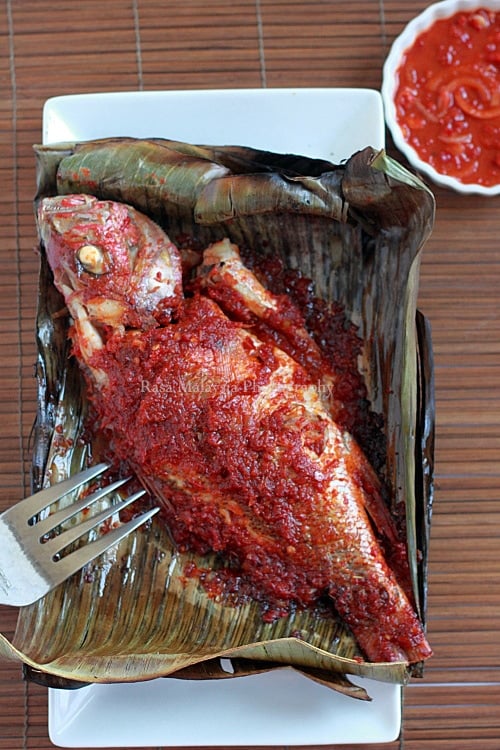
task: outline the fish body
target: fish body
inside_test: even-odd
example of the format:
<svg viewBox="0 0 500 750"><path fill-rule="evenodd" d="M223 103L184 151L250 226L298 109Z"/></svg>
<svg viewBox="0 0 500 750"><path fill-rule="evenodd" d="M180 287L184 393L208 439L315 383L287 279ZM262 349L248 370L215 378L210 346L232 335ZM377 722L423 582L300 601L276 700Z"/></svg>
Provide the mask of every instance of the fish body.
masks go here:
<svg viewBox="0 0 500 750"><path fill-rule="evenodd" d="M310 607L327 594L369 660L418 662L432 653L411 602L385 558L378 535L395 538L390 519L382 507L378 480L360 448L338 425L313 373L293 355L293 349L258 337L247 324L230 317L202 282L188 295L183 295L181 258L177 249L151 220L125 205L78 195L42 199L38 213L39 232L58 286L73 318L74 349L86 377L101 431L108 437L116 457L129 463L140 479L162 500L169 528L177 546L203 553L214 550L232 563L270 602ZM239 277L238 302L254 312L274 302L243 267L234 265L231 284ZM207 248L202 276L215 266L220 253L236 252L224 246Z"/></svg>

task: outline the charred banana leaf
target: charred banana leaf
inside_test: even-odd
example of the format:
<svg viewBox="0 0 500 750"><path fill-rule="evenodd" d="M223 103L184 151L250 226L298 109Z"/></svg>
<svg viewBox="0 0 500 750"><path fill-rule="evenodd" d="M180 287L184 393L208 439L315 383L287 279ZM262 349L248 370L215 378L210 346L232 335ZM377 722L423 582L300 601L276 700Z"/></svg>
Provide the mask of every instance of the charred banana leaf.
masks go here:
<svg viewBox="0 0 500 750"><path fill-rule="evenodd" d="M313 280L318 297L341 302L365 342L361 365L373 410L383 415L387 452L385 471L394 511L405 515L414 590L421 614L425 618L426 562L432 495L432 363L429 332L421 318L417 337L416 306L421 250L432 229L435 203L428 188L383 153L365 149L339 167L328 162L237 147L197 146L159 139L141 140L118 138L74 144L35 147L38 173L38 197L77 192L130 203L160 223L174 241L187 233L204 244L225 237L256 252L277 254L286 264ZM368 698L346 678L351 673L404 684L412 672L406 663L376 664L364 662L351 635L341 622L309 612L296 612L272 624L262 622L259 608L252 603L236 608L209 598L200 584L182 575L188 560L203 568L214 561L178 554L165 530L154 524L21 613L13 643L1 638L0 650L20 660L35 681L72 680L71 685L90 682L132 681L167 675L221 677L220 657L232 658L236 675L290 664L310 677L357 697ZM42 255L38 327L39 405L35 437L34 486L75 471L99 450L84 441L85 395L76 365L67 352L67 320ZM57 438L62 432L66 440L63 451Z"/></svg>

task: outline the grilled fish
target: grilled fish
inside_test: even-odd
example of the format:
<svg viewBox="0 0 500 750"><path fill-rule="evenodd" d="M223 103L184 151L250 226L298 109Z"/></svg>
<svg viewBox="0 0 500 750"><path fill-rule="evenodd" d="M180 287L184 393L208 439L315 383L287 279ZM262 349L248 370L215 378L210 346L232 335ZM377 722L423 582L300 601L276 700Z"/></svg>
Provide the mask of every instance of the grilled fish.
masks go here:
<svg viewBox="0 0 500 750"><path fill-rule="evenodd" d="M395 541L393 522L381 498L378 478L356 442L335 421L335 396L326 398L318 384L316 367L310 372L298 352L308 346L320 355L304 329L290 331L280 318L278 303L241 263L236 248L225 240L206 249L200 272L201 282L186 295L182 282L182 265L179 250L153 221L130 206L81 194L42 199L38 211L38 227L57 286L71 314L73 349L84 373L100 431L107 436L116 458L127 462L143 482L161 499L172 537L180 549L221 553L272 603L307 607L328 596L369 660L418 662L432 654L409 596L384 557L380 537ZM277 331L276 341L262 340L248 324L231 316L212 289L223 284L236 294L238 305L266 318ZM335 382L326 377L334 395Z"/></svg>

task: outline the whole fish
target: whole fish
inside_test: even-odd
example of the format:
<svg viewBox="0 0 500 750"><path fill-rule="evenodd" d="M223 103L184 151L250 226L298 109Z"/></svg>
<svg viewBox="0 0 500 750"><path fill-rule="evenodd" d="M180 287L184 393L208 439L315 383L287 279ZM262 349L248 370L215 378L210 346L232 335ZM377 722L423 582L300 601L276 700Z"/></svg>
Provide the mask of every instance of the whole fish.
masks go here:
<svg viewBox="0 0 500 750"><path fill-rule="evenodd" d="M408 595L385 559L379 538L396 539L391 519L381 500L378 479L356 442L338 426L317 384L317 373L293 356L293 347L308 334L302 330L282 349L278 344L284 330L277 305L240 262L237 249L225 240L207 249L200 273L201 282L186 294L182 284L181 253L157 225L130 206L85 195L68 195L41 200L38 210L38 226L57 287L63 295L72 318L73 347L85 376L100 430L108 438L115 457L126 462L163 502L165 517L178 548L203 553L216 551L250 582L261 597L277 607L312 606L328 595L369 661L421 661L432 653ZM210 286L222 283L237 287L238 304L263 314L266 305L274 309L267 322L276 326L276 342L260 339L247 324L230 316L210 293ZM226 258L232 274L214 278L213 268L223 269Z"/></svg>

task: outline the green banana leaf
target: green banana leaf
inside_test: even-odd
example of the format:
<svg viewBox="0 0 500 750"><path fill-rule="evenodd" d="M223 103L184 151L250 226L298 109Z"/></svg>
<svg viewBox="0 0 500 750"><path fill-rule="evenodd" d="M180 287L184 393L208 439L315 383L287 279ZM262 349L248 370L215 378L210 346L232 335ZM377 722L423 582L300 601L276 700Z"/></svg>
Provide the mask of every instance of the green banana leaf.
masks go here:
<svg viewBox="0 0 500 750"><path fill-rule="evenodd" d="M429 326L416 309L421 251L434 225L434 198L426 186L385 154L367 148L340 165L293 155L287 156L238 147L197 146L158 139L114 139L36 147L38 197L79 191L132 204L162 225L174 242L186 232L204 244L226 236L256 252L271 252L312 280L318 297L341 302L365 343L360 363L373 411L383 415L387 452L384 470L394 512L405 518L411 574L420 616L425 622L428 547L432 501L433 438L432 356ZM295 612L273 623L264 623L255 602L236 607L210 599L197 579L184 576L187 562L209 569L214 560L180 553L172 547L168 532L155 520L32 606L21 609L13 641L0 636L0 654L22 661L30 679L59 687L98 682L134 681L172 675L181 678L227 678L290 665L314 679L357 698L368 699L366 693L349 682L348 674L404 684L411 675L421 674L422 665L366 663L353 638L342 622L313 612ZM38 357L38 401L32 474L34 489L68 476L100 453L98 443L89 444L85 432L86 398L79 371L68 350L68 318L42 251L37 325ZM221 658L232 659L231 676L221 665Z"/></svg>

